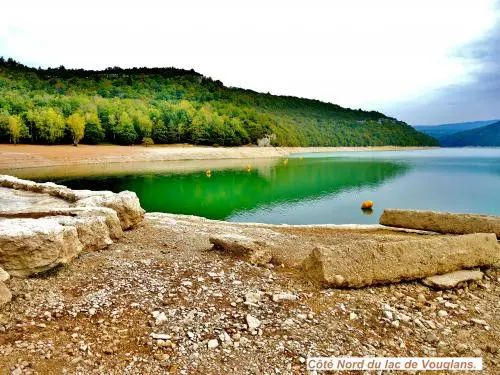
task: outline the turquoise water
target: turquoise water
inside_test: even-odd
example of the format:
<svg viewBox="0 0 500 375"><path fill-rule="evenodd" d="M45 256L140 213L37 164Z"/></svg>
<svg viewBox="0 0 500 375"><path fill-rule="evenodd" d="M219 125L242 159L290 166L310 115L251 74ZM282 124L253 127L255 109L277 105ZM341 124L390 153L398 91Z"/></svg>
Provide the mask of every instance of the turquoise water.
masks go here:
<svg viewBox="0 0 500 375"><path fill-rule="evenodd" d="M138 171L115 175L100 175L53 178L49 174L37 180L50 180L76 188L81 188L118 191L131 190L136 192L145 210L197 215L209 218L233 221L300 224L340 223L377 223L384 208L424 209L500 215L500 149L433 149L416 151L362 152L313 154L295 155L287 159L262 161L248 169L243 166L220 167L212 169L210 177L206 175L205 168L185 171L168 171L168 163L159 163L157 172L149 166L147 172ZM374 200L375 206L371 215L360 211L362 200Z"/></svg>

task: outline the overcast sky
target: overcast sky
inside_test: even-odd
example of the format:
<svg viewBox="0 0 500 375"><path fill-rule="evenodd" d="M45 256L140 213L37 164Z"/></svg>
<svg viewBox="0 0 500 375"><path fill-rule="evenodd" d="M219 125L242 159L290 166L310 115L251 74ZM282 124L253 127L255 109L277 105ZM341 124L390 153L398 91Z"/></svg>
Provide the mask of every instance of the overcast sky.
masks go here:
<svg viewBox="0 0 500 375"><path fill-rule="evenodd" d="M301 1L261 0L243 1L227 0L131 1L89 0L78 2L51 0L46 1L0 0L0 55L11 57L27 65L47 67L63 65L67 67L100 69L110 66L171 66L190 69L222 81L225 85L252 89L256 91L320 99L348 107L378 110L412 124L431 124L500 118L500 0L313 0Z"/></svg>

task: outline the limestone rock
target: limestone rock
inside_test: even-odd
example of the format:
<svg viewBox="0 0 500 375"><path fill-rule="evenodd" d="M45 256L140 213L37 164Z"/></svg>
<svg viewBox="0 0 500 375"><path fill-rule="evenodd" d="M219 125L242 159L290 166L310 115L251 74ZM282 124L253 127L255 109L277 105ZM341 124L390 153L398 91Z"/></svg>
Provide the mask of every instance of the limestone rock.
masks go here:
<svg viewBox="0 0 500 375"><path fill-rule="evenodd" d="M496 216L465 214L459 214L444 212L408 210L389 209L385 209L380 219L380 224L389 226L430 231L448 234L492 233L496 234L497 238L500 238L500 217Z"/></svg>
<svg viewBox="0 0 500 375"><path fill-rule="evenodd" d="M133 227L143 220L145 211L141 208L139 200L134 192L124 191L117 194L105 191L96 192L84 191L74 191L78 198L79 198L75 204L78 207L106 207L115 210L120 220L122 229L125 230Z"/></svg>
<svg viewBox="0 0 500 375"><path fill-rule="evenodd" d="M483 275L482 271L462 270L445 274L433 276L423 279L423 284L430 286L440 289L450 289L455 287L459 284L463 282L470 281L477 281L482 279Z"/></svg>
<svg viewBox="0 0 500 375"><path fill-rule="evenodd" d="M6 286L1 280L0 282L0 308L7 303L12 299L12 295L8 288Z"/></svg>
<svg viewBox="0 0 500 375"><path fill-rule="evenodd" d="M13 276L25 276L45 271L58 265L67 263L78 255L82 249L82 245L78 238L78 233L76 227L61 225L56 218L43 218L39 219L0 219L0 264Z"/></svg>
<svg viewBox="0 0 500 375"><path fill-rule="evenodd" d="M10 276L4 269L0 267L0 282L2 282L7 281L10 277Z"/></svg>
<svg viewBox="0 0 500 375"><path fill-rule="evenodd" d="M495 264L500 258L500 248L494 234L471 234L459 236L434 236L424 239L378 243L372 240L356 241L335 246L330 248L316 247L302 264L302 269L309 278L323 285L332 286L360 287L368 285L394 282L417 279L467 268L471 268Z"/></svg>
<svg viewBox="0 0 500 375"><path fill-rule="evenodd" d="M59 216L54 218L62 225L71 226L77 228L78 237L85 250L99 250L105 248L123 235L121 225L116 212L111 209L103 207L85 207L77 209L72 209L71 213L76 216Z"/></svg>
<svg viewBox="0 0 500 375"><path fill-rule="evenodd" d="M244 256L250 263L258 265L264 265L270 262L272 258L272 255L270 245L261 241L257 241L241 235L235 234L226 234L209 237L209 239L216 249L221 249L237 256Z"/></svg>

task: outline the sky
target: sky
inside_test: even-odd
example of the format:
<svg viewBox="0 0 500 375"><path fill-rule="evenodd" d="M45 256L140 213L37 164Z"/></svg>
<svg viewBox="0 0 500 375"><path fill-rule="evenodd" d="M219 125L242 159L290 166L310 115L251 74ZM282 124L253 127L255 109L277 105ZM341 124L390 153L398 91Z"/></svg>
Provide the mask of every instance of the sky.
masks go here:
<svg viewBox="0 0 500 375"><path fill-rule="evenodd" d="M195 70L231 86L280 95L289 95L317 99L356 109L377 110L412 124L435 124L500 118L500 0L260 0L162 0L120 1L0 0L0 56L11 57L29 66L103 69L109 66L131 67L136 66L171 66Z"/></svg>

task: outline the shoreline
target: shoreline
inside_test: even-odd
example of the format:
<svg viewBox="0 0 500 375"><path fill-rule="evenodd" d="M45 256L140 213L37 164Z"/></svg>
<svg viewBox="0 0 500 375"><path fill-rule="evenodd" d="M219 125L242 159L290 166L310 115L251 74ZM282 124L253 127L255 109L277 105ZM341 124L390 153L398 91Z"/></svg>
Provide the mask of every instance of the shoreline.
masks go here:
<svg viewBox="0 0 500 375"><path fill-rule="evenodd" d="M390 146L356 147L250 147L246 146L236 147L221 147L182 145L149 146L87 145L80 145L76 147L69 145L57 145L53 146L39 145L14 145L0 144L0 171L16 170L31 168L66 166L78 165L141 162L179 161L196 160L254 159L271 159L285 157L299 153L346 152L377 151L404 151L433 149L437 147L412 147Z"/></svg>

